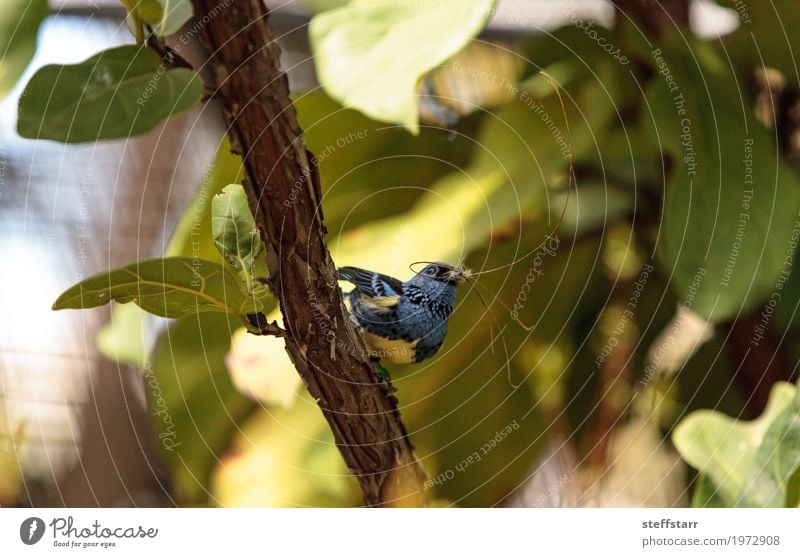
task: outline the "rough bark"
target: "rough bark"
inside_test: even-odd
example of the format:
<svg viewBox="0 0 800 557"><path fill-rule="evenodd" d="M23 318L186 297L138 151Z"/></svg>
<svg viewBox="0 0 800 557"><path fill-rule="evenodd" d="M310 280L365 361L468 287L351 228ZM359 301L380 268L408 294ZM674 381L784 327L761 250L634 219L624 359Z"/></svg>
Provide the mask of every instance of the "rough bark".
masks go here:
<svg viewBox="0 0 800 557"><path fill-rule="evenodd" d="M351 472L358 478L366 506L424 505L424 473L416 460L390 389L377 377L359 336L345 315L333 263L325 242L326 231L321 208L322 195L314 159L306 148L289 95L287 76L279 69L280 50L267 23L268 12L260 0L240 0L227 5L215 0L192 0L202 40L209 51L216 98L221 102L233 150L243 156L245 174L244 183L259 230L266 245L270 286L280 303L286 333L286 349L312 396L316 399L335 436L336 443Z"/></svg>

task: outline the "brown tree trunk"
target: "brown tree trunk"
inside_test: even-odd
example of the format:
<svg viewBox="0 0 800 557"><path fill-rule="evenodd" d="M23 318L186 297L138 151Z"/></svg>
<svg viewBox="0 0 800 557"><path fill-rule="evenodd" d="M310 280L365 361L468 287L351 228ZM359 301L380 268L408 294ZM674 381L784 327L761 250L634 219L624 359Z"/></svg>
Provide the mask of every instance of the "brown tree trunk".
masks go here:
<svg viewBox="0 0 800 557"><path fill-rule="evenodd" d="M336 443L351 472L358 478L366 506L423 506L425 474L415 458L397 409L397 401L377 377L357 332L346 317L334 266L326 245L321 202L322 196L314 159L306 149L289 94L287 77L279 68L280 51L267 22L268 13L261 0L238 0L228 4L213 0L194 0L196 27L210 53L209 63L215 86L214 97L221 102L233 150L243 156L245 174L244 183L256 221L266 245L270 287L278 299L286 330L286 349L312 396L316 399L335 436Z"/></svg>

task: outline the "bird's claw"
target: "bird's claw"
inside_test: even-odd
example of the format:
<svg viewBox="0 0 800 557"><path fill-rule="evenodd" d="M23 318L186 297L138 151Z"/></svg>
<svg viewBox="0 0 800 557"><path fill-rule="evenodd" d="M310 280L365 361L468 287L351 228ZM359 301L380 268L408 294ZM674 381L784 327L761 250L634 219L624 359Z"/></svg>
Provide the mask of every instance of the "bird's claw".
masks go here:
<svg viewBox="0 0 800 557"><path fill-rule="evenodd" d="M387 397L392 396L397 390L392 383L388 370L380 364L380 358L371 355L370 358L377 367L376 374L380 380L380 384Z"/></svg>

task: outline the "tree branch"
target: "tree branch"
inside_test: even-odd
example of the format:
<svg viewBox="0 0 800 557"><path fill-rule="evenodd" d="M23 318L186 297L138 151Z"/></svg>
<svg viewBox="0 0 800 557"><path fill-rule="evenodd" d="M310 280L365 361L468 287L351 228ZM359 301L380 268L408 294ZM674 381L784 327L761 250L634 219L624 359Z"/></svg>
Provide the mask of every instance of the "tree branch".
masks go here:
<svg viewBox="0 0 800 557"><path fill-rule="evenodd" d="M244 184L258 228L266 245L270 287L278 298L286 332L286 349L312 396L316 399L333 432L338 447L352 473L358 478L367 506L418 506L424 504L424 473L415 458L393 396L377 376L357 332L346 317L334 266L326 245L321 203L322 195L314 158L306 149L289 94L287 77L279 68L280 50L267 23L268 13L261 0L240 0L227 6L216 0L192 0L202 39L210 53L209 63L234 151L242 155L245 173Z"/></svg>

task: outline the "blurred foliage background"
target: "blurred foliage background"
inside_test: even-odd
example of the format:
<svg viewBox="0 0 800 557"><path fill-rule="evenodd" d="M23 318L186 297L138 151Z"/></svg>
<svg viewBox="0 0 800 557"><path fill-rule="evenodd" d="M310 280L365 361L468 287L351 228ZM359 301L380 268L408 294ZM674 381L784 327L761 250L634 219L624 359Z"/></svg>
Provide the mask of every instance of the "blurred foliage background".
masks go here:
<svg viewBox="0 0 800 557"><path fill-rule="evenodd" d="M427 493L437 505L471 506L797 506L800 499L800 395L794 386L799 355L796 314L800 300L795 250L800 231L800 87L795 54L800 52L799 17L793 3L666 2L643 11L638 2L506 2L306 1L283 7L273 17L288 50L284 60L307 143L320 164L330 248L337 265L357 265L407 280L409 263L420 260L462 261L474 271L498 269L462 286L444 349L430 362L390 368L404 422L430 479ZM95 340L105 358L137 373L147 401L131 399L150 420L140 441L153 451L149 504L244 506L358 506L359 496L316 403L307 396L278 339L249 335L231 315L207 312L171 320L151 317L132 304L116 305ZM147 255L198 257L222 263L212 239L210 198L241 178L241 165L218 129L205 122L213 147L206 173L188 185L172 219L163 208L140 218L164 222L161 240ZM34 503L29 486L40 480L22 448L36 422L0 412L0 504ZM20 1L29 8L0 15L0 92L12 90L30 58L47 3ZM188 151L200 133L193 129L180 140ZM98 237L87 240L114 244L131 238ZM542 245L565 207L563 223ZM198 110L182 117L199 123ZM179 23L191 27L190 10ZM10 176L5 189L20 185Z"/></svg>

